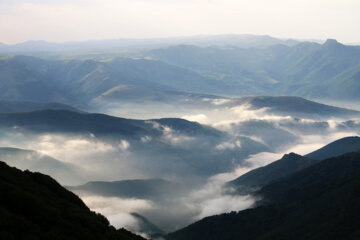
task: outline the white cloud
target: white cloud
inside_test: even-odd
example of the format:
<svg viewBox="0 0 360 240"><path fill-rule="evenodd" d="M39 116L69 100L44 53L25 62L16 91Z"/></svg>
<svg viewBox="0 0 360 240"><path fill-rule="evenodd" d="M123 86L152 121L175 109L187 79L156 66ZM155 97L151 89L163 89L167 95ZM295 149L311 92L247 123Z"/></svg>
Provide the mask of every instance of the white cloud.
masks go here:
<svg viewBox="0 0 360 240"><path fill-rule="evenodd" d="M130 145L130 143L129 142L125 140L121 140L119 146L119 148L123 151L125 151L129 149Z"/></svg>
<svg viewBox="0 0 360 240"><path fill-rule="evenodd" d="M193 121L198 122L202 124L209 124L210 122L209 118L204 114L203 114L199 113L201 114L191 115L185 115L180 117L189 121Z"/></svg>

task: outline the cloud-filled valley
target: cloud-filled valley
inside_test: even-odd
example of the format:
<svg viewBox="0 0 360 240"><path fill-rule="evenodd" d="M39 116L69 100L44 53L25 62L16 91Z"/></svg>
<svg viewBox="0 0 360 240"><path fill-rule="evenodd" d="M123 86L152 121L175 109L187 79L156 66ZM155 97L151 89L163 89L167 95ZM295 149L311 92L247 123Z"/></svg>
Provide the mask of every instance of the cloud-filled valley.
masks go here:
<svg viewBox="0 0 360 240"><path fill-rule="evenodd" d="M142 232L141 221L133 213L140 214L160 229L167 232L176 230L204 217L231 211L237 211L251 207L258 199L250 194L237 195L225 190L224 185L249 170L263 166L281 158L284 153L294 152L300 154L307 154L337 139L348 136L359 135L360 124L357 118L343 117L335 112L332 116L306 113L301 119L301 112L284 114L267 107L257 108L247 102L237 105L228 105L231 100L211 102L205 109L194 108L187 111L193 114L188 115L178 112L176 116L191 120L199 120L201 124L176 118L141 120L122 119L104 115L97 115L59 110L0 115L1 135L0 142L2 146L32 150L36 152L18 156L14 153L4 152L11 163L19 168L41 171L54 176L62 183L68 186L80 186L72 190L78 193L90 208L105 215L117 227L126 227L135 232ZM127 183L136 190L119 193L113 181L126 181L141 178L146 189L143 195L139 194L140 186ZM35 162L39 155L52 157L58 163L45 169L29 162ZM104 181L104 188L110 192L100 192L93 187L81 187L85 182ZM77 177L69 178L67 174L56 174L59 170L58 164L70 167ZM162 179L169 182L170 188L151 179ZM117 124L127 125L126 129Z"/></svg>
<svg viewBox="0 0 360 240"><path fill-rule="evenodd" d="M124 41L107 41L110 49L116 45L116 50L103 52L95 49L103 43L94 40L83 44L90 52L81 52L80 43L48 44L49 50L61 46L65 49L79 48L79 51L69 52L60 49L53 52L35 52L44 42L27 43L11 46L0 45L0 134L0 160L20 169L39 172L49 175L80 197L91 210L101 213L117 228L123 227L149 238L166 237L167 233L176 231L207 217L247 209L254 209L268 200L261 190L277 176L285 177L323 160L320 156L336 157L348 151L358 151L359 138L345 138L360 135L359 86L360 51L358 46L349 46L330 39L323 43L276 39L266 36L249 36L243 38L229 35L218 37L142 40L129 49ZM337 146L335 150L330 147L321 148L330 143ZM26 55L10 55L11 51L20 52ZM354 110L341 107L355 106ZM171 41L182 44L172 46ZM333 102L337 107L325 104Z"/></svg>

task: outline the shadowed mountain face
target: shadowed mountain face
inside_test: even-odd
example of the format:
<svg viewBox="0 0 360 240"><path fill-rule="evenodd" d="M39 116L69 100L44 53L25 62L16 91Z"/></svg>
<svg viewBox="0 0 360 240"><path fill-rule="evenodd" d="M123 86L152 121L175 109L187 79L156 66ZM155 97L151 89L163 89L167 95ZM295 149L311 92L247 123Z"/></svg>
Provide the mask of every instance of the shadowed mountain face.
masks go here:
<svg viewBox="0 0 360 240"><path fill-rule="evenodd" d="M62 187L54 180L48 176L38 173L32 173L28 171L23 172L15 168L11 168L4 163L0 161L0 187L1 191L0 206L0 238L3 239L119 239L123 240L128 239L144 239L123 229L117 230L109 224L106 218L101 215L90 211L82 201L75 195Z"/></svg>
<svg viewBox="0 0 360 240"><path fill-rule="evenodd" d="M360 207L359 201L360 195L360 153L351 153L320 162L264 187L259 193L267 205L239 212L234 212L206 218L174 233L167 235L166 239L261 239L355 239L360 237L359 225Z"/></svg>

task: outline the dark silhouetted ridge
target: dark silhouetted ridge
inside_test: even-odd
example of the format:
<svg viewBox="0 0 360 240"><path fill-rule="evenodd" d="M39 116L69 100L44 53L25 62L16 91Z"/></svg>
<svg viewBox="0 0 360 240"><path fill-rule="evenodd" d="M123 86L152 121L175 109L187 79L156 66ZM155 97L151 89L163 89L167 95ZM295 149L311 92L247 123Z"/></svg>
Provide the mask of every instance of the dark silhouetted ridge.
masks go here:
<svg viewBox="0 0 360 240"><path fill-rule="evenodd" d="M167 235L165 239L174 240L202 239L211 240L220 239L224 240L243 239L247 240L262 239L360 239L360 153L349 153L335 158L331 158L320 162L264 187L258 194L263 197L265 205L252 209L209 217L205 218L178 231Z"/></svg>
<svg viewBox="0 0 360 240"><path fill-rule="evenodd" d="M61 239L65 240L72 239L77 240L90 239L96 240L101 239L119 239L128 240L135 239L137 240L144 239L123 229L117 230L109 224L108 220L103 216L93 212L74 194L64 188L49 176L38 173L34 173L27 171L23 172L15 168L10 167L4 163L0 162L0 239Z"/></svg>

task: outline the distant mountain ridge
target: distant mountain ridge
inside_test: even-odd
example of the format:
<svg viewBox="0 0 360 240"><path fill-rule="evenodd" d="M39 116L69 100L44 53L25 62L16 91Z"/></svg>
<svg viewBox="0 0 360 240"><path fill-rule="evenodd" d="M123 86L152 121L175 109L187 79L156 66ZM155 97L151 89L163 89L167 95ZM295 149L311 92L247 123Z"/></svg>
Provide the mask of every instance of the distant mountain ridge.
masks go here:
<svg viewBox="0 0 360 240"><path fill-rule="evenodd" d="M192 45L182 45L165 48L153 49L140 52L137 57L129 58L114 57L102 59L90 58L84 60L61 58L57 60L27 56L8 56L0 59L0 73L3 77L5 82L0 85L1 100L9 101L56 102L78 104L85 104L97 99L109 99L123 101L128 97L130 101L135 99L130 94L144 95L143 100L156 99L160 92L166 93L168 98L175 97L180 93L194 93L234 97L243 96L274 96L283 95L298 96L314 99L335 99L350 100L359 99L357 92L360 88L358 81L360 65L360 49L356 47L343 45L335 40L328 40L323 44L304 42L292 46L276 45L265 49L247 48L240 48L232 46L222 47L199 47ZM167 102L160 97L159 101Z"/></svg>
<svg viewBox="0 0 360 240"><path fill-rule="evenodd" d="M324 44L303 42L293 46L276 45L263 50L259 49L244 49L233 47L222 49L214 47L202 48L187 45L175 46L163 49L155 49L150 51L148 55L152 57L171 64L193 70L205 76L209 76L221 82L227 87L234 88L232 94L245 95L289 95L300 96L315 99L360 99L356 94L360 87L358 82L360 58L360 49L355 46L347 46L329 38ZM224 88L218 91L230 92Z"/></svg>
<svg viewBox="0 0 360 240"><path fill-rule="evenodd" d="M25 102L18 102L0 101L0 113L8 113L23 112L27 112L43 110L68 110L76 112L80 112L81 111L69 105L58 103L45 103Z"/></svg>
<svg viewBox="0 0 360 240"><path fill-rule="evenodd" d="M70 42L58 43L42 41L28 41L21 43L9 45L0 43L0 52L8 52L12 53L17 52L78 52L101 51L107 51L123 49L150 48L181 44L193 44L199 46L208 46L215 45L222 46L231 45L248 48L253 47L264 48L273 45L278 44L293 45L299 42L299 41L291 39L279 39L268 36L264 36L245 34L224 34L222 35L214 35L192 36L184 37L162 38L136 39L121 39L99 40L88 41Z"/></svg>
<svg viewBox="0 0 360 240"><path fill-rule="evenodd" d="M280 96L276 97L268 96L257 96L255 97L247 97L231 99L226 103L222 105L227 106L248 105L250 108L255 110L263 108L269 109L269 113L296 117L303 118L309 117L313 118L317 116L321 118L336 117L342 118L349 117L359 117L360 113L359 111L336 107L311 101L300 97L288 96Z"/></svg>

